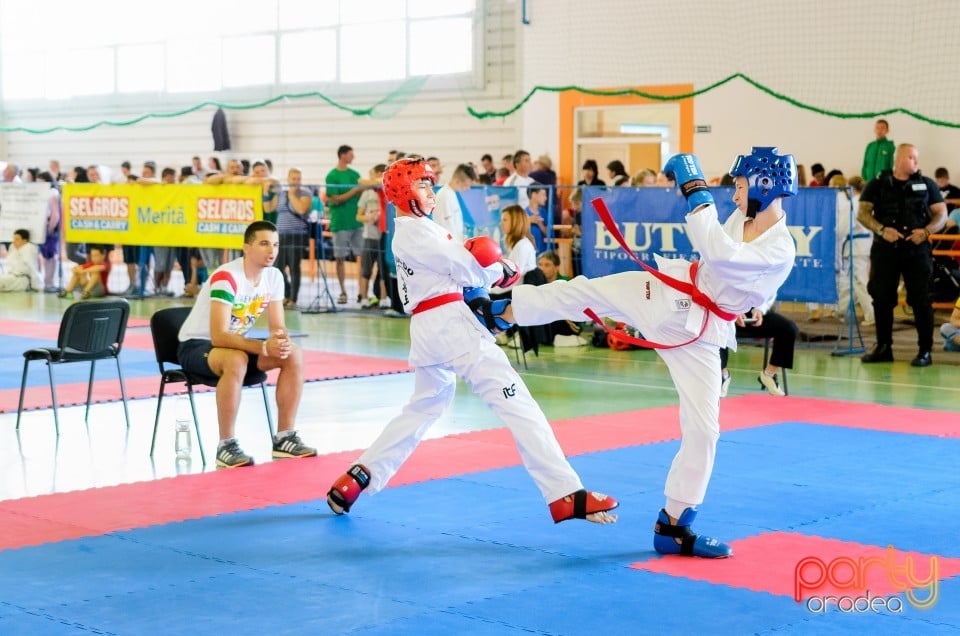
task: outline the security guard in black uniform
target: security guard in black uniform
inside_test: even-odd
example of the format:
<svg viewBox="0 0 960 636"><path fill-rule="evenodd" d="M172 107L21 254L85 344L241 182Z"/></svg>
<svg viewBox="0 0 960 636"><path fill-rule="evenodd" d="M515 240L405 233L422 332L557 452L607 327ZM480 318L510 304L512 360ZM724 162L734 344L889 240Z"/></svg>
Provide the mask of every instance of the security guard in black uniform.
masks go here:
<svg viewBox="0 0 960 636"><path fill-rule="evenodd" d="M933 344L933 312L930 288L932 269L932 248L928 237L943 228L947 217L946 207L936 183L932 179L922 176L918 169L918 150L910 144L902 144L896 149L893 170L883 172L867 184L861 196L857 220L875 233L871 254L871 270L868 286L875 310L877 342L873 350L863 356L862 362L893 362L892 339L894 309L898 303L898 284L902 274L907 294L907 302L912 307L918 334L918 353L910 365L922 367L932 364L931 351Z"/></svg>

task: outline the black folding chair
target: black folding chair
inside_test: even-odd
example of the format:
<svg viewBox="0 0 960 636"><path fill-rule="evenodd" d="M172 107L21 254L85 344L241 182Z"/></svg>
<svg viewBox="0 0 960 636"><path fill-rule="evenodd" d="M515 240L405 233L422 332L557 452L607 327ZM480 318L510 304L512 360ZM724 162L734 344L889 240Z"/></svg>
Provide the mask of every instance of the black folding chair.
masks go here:
<svg viewBox="0 0 960 636"><path fill-rule="evenodd" d="M179 340L178 334L191 310L190 306L163 308L151 315L150 326L155 352L161 375L161 380L151 446L150 457L154 455L156 437L166 384L185 383L187 390L203 466L207 464L201 440L193 389L193 385L216 386L218 378L198 376L185 372L180 366L177 355ZM272 437L274 431L273 422L265 384L267 373L260 371L248 372L243 382L244 388L260 384L267 416L268 428ZM177 365L177 368L168 368L167 365Z"/></svg>
<svg viewBox="0 0 960 636"><path fill-rule="evenodd" d="M52 369L54 365L81 362L91 362L84 420L87 421L92 397L92 389L96 360L113 358L116 362L127 428L130 424L127 403L127 397L119 358L129 315L129 303L123 299L108 299L104 300L75 302L68 307L62 318L56 347L30 349L23 354L25 359L19 401L16 427L19 431L29 364L32 361L45 361L47 365L57 437L59 434L58 402L54 377Z"/></svg>

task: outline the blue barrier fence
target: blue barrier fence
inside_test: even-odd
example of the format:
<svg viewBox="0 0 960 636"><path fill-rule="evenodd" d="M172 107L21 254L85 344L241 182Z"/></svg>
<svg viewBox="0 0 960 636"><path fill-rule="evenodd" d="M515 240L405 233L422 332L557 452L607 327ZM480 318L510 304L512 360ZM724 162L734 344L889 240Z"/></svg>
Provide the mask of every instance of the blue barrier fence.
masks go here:
<svg viewBox="0 0 960 636"><path fill-rule="evenodd" d="M649 263L657 253L669 258L699 258L687 235L684 220L687 205L675 188L585 187L582 191L581 238L579 253L581 272L590 278L637 268L602 225L591 202L598 197L605 201L627 242L642 260ZM789 230L798 246L795 268L777 295L780 300L803 302L834 303L838 300L836 280L838 258L836 225L837 191L830 188L801 188L798 196L786 199L783 205ZM477 186L461 194L466 236L486 235L501 242L500 209L517 202L517 188ZM732 187L711 187L722 223L735 209ZM554 188L551 187L545 219L548 226L548 236L554 236ZM577 188L559 186L559 190Z"/></svg>

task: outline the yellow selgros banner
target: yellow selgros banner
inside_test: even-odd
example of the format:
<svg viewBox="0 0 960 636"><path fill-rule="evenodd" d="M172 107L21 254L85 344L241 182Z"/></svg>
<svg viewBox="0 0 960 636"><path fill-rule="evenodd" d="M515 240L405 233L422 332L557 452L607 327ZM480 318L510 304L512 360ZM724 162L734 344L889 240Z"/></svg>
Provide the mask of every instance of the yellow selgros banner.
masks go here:
<svg viewBox="0 0 960 636"><path fill-rule="evenodd" d="M239 248L242 244L244 231L251 222L262 219L262 190L260 185L176 185L172 184L136 185L65 184L63 190L63 199L65 238L67 242L177 247Z"/></svg>

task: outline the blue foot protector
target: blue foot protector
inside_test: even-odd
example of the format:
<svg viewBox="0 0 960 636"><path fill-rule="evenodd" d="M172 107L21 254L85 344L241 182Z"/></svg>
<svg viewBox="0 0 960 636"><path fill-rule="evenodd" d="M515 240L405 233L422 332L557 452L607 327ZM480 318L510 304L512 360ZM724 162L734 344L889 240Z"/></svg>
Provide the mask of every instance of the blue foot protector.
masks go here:
<svg viewBox="0 0 960 636"><path fill-rule="evenodd" d="M663 508L659 513L658 519L655 525L654 548L659 554L676 554L706 558L725 558L734 555L731 547L713 538L694 534L690 528L698 512L692 508L686 508L683 512L675 525L671 524L669 516ZM675 542L677 538L681 539L681 543Z"/></svg>

